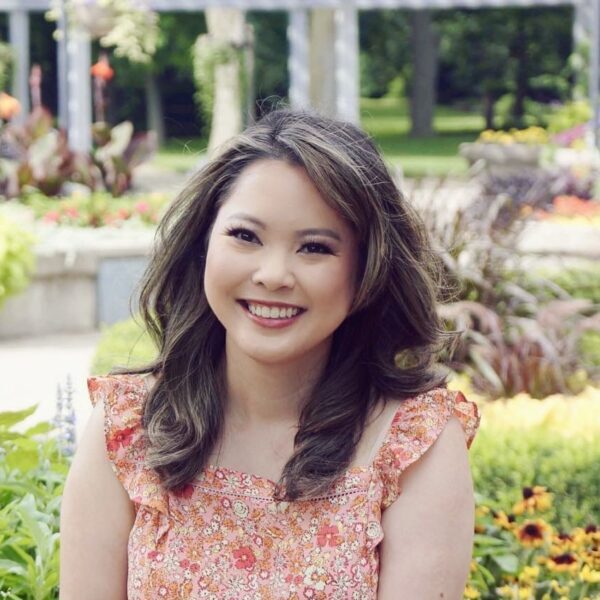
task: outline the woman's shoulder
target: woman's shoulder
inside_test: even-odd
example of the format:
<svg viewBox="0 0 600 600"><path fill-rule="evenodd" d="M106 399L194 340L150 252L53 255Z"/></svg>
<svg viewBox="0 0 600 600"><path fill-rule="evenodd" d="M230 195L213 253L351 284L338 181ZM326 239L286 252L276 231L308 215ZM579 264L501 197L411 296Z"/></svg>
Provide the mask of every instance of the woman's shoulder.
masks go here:
<svg viewBox="0 0 600 600"><path fill-rule="evenodd" d="M470 449L479 425L480 417L477 405L466 399L463 393L440 387L405 399L393 400L394 408L392 420L373 462L373 466L383 480L386 493L383 504L390 504L398 496L400 489L400 476L409 466L418 460L437 440L451 418L455 417L461 425L464 435L466 447Z"/></svg>
<svg viewBox="0 0 600 600"><path fill-rule="evenodd" d="M111 405L118 405L129 404L132 408L139 405L146 398L154 383L151 374L122 373L99 376L91 376L86 380L91 402L95 406L100 400Z"/></svg>

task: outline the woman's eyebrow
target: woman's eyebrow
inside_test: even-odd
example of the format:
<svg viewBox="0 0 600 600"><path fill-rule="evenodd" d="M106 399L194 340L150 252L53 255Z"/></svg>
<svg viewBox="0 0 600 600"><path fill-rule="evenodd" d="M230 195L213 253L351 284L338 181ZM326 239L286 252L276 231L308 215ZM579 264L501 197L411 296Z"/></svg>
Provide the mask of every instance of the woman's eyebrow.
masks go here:
<svg viewBox="0 0 600 600"><path fill-rule="evenodd" d="M342 241L340 234L333 230L328 228L308 228L294 232L300 237L311 235L320 235L328 237L340 242ZM262 229L266 229L265 223L253 216L246 213L236 213L229 216L228 219L241 219L252 223Z"/></svg>

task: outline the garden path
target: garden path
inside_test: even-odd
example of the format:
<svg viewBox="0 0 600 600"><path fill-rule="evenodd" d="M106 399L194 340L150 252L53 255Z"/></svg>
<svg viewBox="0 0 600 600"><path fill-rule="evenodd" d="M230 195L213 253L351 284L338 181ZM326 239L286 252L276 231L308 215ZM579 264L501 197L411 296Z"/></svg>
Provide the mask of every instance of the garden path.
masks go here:
<svg viewBox="0 0 600 600"><path fill-rule="evenodd" d="M57 385L64 386L69 374L73 384L73 403L76 417L77 437L80 437L91 411L86 385L86 379L89 373L91 361L100 336L99 332L79 334L67 334L0 341L0 411L15 411L24 409L38 402L38 410L24 423L31 425L41 421L50 420L54 417L56 408Z"/></svg>

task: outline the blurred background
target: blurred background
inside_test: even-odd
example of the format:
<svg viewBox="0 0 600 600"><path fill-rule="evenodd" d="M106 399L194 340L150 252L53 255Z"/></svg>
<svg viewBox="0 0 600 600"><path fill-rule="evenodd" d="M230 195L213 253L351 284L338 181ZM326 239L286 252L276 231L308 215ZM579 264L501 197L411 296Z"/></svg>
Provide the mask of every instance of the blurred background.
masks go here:
<svg viewBox="0 0 600 600"><path fill-rule="evenodd" d="M85 378L152 358L156 349L135 319L135 290L149 257L157 221L185 181L230 137L267 112L279 106L310 107L361 125L377 142L401 190L421 214L440 253L453 292L445 295L439 309L448 326L465 332L445 359L452 386L479 403L483 419L471 453L478 505L474 559L465 598L600 599L600 315L600 207L598 134L600 13L598 0L559 3L552 0L409 0L230 0L0 0L0 518L0 594L11 599L57 598L58 516L62 483L90 410Z"/></svg>

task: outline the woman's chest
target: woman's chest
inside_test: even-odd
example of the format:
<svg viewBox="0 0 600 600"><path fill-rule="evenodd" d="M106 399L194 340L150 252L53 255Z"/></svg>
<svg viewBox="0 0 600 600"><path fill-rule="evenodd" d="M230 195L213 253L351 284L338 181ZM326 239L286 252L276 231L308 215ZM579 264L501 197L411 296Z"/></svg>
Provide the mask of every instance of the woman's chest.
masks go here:
<svg viewBox="0 0 600 600"><path fill-rule="evenodd" d="M186 504L182 504L176 518L165 529L163 519L168 517L140 507L129 545L129 596L130 600L154 598L248 598L281 600L294 598L353 599L367 600L375 597L378 568L378 546L382 538L378 506L363 492L348 493L317 500L299 501L288 503L240 495L236 496L217 494L205 491Z"/></svg>

